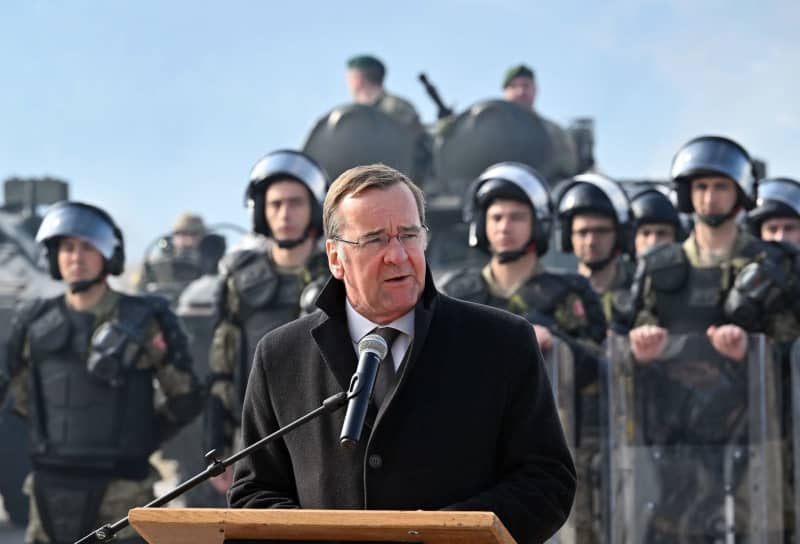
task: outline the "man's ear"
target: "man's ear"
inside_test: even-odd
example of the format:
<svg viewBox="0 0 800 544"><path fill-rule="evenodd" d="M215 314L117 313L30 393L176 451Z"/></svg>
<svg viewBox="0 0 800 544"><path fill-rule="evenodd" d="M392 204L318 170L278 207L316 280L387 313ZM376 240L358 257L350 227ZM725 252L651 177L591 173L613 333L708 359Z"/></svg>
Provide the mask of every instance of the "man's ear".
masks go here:
<svg viewBox="0 0 800 544"><path fill-rule="evenodd" d="M328 259L329 268L333 277L342 281L344 274L342 263L342 259L338 251L336 240L327 239L326 242L326 252Z"/></svg>

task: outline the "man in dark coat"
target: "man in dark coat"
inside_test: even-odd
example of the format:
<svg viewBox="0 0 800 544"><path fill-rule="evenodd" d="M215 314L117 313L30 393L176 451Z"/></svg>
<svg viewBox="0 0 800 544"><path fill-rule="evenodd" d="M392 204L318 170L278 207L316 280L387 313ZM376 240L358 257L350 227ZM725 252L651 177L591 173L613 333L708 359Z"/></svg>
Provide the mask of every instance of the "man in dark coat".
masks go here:
<svg viewBox="0 0 800 544"><path fill-rule="evenodd" d="M346 389L357 364L356 343L377 326L393 328L398 335L380 371L377 383L394 371L394 381L379 401L377 385L360 443L349 450L338 445L344 413L323 416L238 463L229 497L232 507L282 507L368 509L494 511L519 543L544 542L567 519L575 492L575 468L566 445L533 330L526 320L499 310L453 299L437 292L423 257L427 236L422 192L406 177L387 166L360 166L343 173L330 188L323 211L329 266L333 276L317 300L318 311L268 333L258 345L244 403L241 433L246 446L320 405L324 398Z"/></svg>

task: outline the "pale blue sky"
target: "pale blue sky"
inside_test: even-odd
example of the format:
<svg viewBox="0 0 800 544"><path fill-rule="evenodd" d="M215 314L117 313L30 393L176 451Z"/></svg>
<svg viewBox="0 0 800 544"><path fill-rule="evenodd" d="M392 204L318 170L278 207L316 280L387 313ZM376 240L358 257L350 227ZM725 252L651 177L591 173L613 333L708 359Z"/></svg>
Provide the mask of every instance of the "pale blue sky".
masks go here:
<svg viewBox="0 0 800 544"><path fill-rule="evenodd" d="M344 83L344 61L354 53L372 52L388 63L387 88L415 102L425 121L434 121L435 111L415 76L425 70L447 102L461 109L480 99L499 95L502 72L511 64L524 61L535 68L541 89L538 110L561 123L579 116L592 116L596 124L596 156L604 172L616 177L665 176L673 153L682 142L701 133L721 133L739 140L753 155L767 159L771 174L800 177L800 102L797 98L800 51L800 1L745 2L728 0L678 1L539 2L511 0L369 2L178 1L72 1L8 0L0 5L0 122L0 177L55 175L70 180L73 197L108 208L126 232L130 261L138 260L147 241L170 226L177 212L195 209L213 222L230 221L246 225L242 197L250 167L262 154L279 147L299 147L316 117L348 99Z"/></svg>

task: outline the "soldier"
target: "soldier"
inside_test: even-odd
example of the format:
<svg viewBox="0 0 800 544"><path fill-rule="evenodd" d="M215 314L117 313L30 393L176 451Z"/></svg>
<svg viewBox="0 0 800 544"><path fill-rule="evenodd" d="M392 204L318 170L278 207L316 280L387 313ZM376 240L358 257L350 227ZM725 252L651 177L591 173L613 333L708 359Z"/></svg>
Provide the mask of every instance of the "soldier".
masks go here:
<svg viewBox="0 0 800 544"><path fill-rule="evenodd" d="M199 413L203 404L203 393L192 371L185 336L165 300L157 297L133 297L113 291L107 283L108 276L122 274L124 263L123 235L107 212L82 202L63 201L48 209L35 239L45 246L51 275L68 283L65 295L25 303L13 319L8 347L7 373L16 411L27 419L30 430L33 472L24 485L31 499L31 516L25 542L70 543L90 532L93 528L125 517L129 509L153 500L153 483L160 478L147 460L160 444ZM120 542L144 542L126 528ZM6 394L0 370L0 401Z"/></svg>
<svg viewBox="0 0 800 544"><path fill-rule="evenodd" d="M736 142L720 136L703 136L691 140L680 149L673 160L671 174L677 189L678 211L695 214L695 226L684 243L661 246L646 254L640 261L632 289L631 348L635 357L642 362L654 359L663 349L669 332L682 333L706 331L715 349L731 359L741 360L747 349L747 332L759 332L760 323L766 323L765 333L772 337L781 336L780 312L770 312L747 324L744 317L752 315L748 303L753 301L749 289L754 286L743 283L753 273L773 269L779 253L740 227L736 219L741 210L752 208L751 191L754 181L752 162L747 152ZM780 293L780 288L761 291L765 297L776 298ZM754 263L747 275L736 278L749 263Z"/></svg>
<svg viewBox="0 0 800 544"><path fill-rule="evenodd" d="M534 105L538 90L537 84L533 70L524 64L519 64L508 69L502 82L503 94L505 99L534 113L541 121L550 137L553 147L553 155L557 160L556 171L564 175L570 175L577 171L578 163L577 152L572 137L558 124L540 115L535 109Z"/></svg>
<svg viewBox="0 0 800 544"><path fill-rule="evenodd" d="M421 130L421 125L418 113L410 102L398 96L390 94L386 91L383 84L386 72L384 64L374 56L368 55L359 55L348 59L347 66L346 82L354 103L375 107L393 117L398 121L415 129Z"/></svg>
<svg viewBox="0 0 800 544"><path fill-rule="evenodd" d="M685 237L681 237L682 227L679 215L673 204L664 193L656 189L647 189L635 195L631 200L631 210L633 218L634 242L634 249L637 256L641 255L650 248L657 245L673 243Z"/></svg>
<svg viewBox="0 0 800 544"><path fill-rule="evenodd" d="M562 251L574 253L578 260L578 273L588 279L596 293L600 296L606 319L612 326L617 326L620 315L628 313L629 289L633 279L634 265L628 257L630 241L631 213L628 197L618 183L602 175L592 173L579 175L563 182L557 189L557 211L560 224L560 243Z"/></svg>
<svg viewBox="0 0 800 544"><path fill-rule="evenodd" d="M180 294L186 286L204 274L204 260L201 243L208 232L201 216L183 212L178 217L170 234L158 240L155 248L146 256L145 261L137 276L132 281L139 291L145 293L156 293L166 297L172 304L176 303Z"/></svg>
<svg viewBox="0 0 800 544"><path fill-rule="evenodd" d="M784 464L787 468L784 488L785 522L788 535L795 524L792 509L795 505L794 487L797 480L796 471L793 460L797 458L798 443L792 443L792 430L791 355L792 347L800 332L800 182L790 178L770 178L759 181L757 191L756 207L747 214L747 221L751 234L775 245L783 254L783 265L777 272L785 278L787 296L781 298L789 303L784 307L792 313L792 318L783 320L781 334L777 339L779 343L782 375L782 397L784 401L782 417L782 433L784 441ZM765 311L775 311L775 307Z"/></svg>
<svg viewBox="0 0 800 544"><path fill-rule="evenodd" d="M685 242L658 246L640 257L632 290L632 311L629 352L640 368L653 369L649 374L665 381L651 383L653 406L670 396L678 409L650 408L648 415L667 423L668 433L661 433L654 444L675 443L681 447L720 447L717 453L660 461L663 467L688 467L686 471L666 470L661 473L662 491L659 519L653 521L649 529L655 533L676 535L683 531L703 532L708 540L724 538L723 532L738 541L746 529L739 524L747 520L747 511L756 511L760 505L751 493L759 487L744 485L743 473L758 466L742 462L732 470L720 445L738 444L749 439L742 435L741 412L755 409L744 404L748 382L759 379L748 368L750 334L762 332L779 343L789 336L797 337L796 323L783 305L785 287L776 271L782 266L780 252L754 237L736 221L741 212L752 208L753 164L747 151L735 141L719 136L700 136L681 147L672 161L671 176L676 188L678 212L693 213L694 227ZM716 485L720 476L727 478L723 491L708 495L701 509L694 499L700 493L683 494L682 489L701 481ZM781 464L777 457L763 462L779 473ZM717 418L715 423L696 424L704 418ZM682 368L663 363L677 358ZM669 368L682 370L681 377ZM701 476L701 469L714 476ZM764 416L764 426L773 423ZM726 519L724 526L714 519Z"/></svg>
<svg viewBox="0 0 800 544"><path fill-rule="evenodd" d="M268 154L257 162L251 172L246 195L254 232L266 237L267 243L264 248L244 249L228 254L220 264L220 283L217 298L219 320L215 328L209 355L210 395L206 418L206 439L209 447L225 453L231 449L239 422L245 388L257 342L269 331L298 317L301 313L301 295L304 290L315 279L328 274L327 257L317 243L322 234L321 206L327 187L327 175L311 158L297 151L279 150ZM227 491L232 474L231 470L211 481L220 493ZM302 298L313 303L313 294Z"/></svg>
<svg viewBox="0 0 800 544"><path fill-rule="evenodd" d="M605 321L599 300L586 279L576 274L550 272L541 267L540 259L547 251L553 221L552 205L545 180L533 169L520 163L507 162L490 166L473 184L468 194L465 217L470 224L469 244L491 255L490 262L483 268L470 268L452 273L443 278L442 292L461 299L497 307L526 317L532 322L541 350L546 354L552 349L554 336L567 343L574 355L577 377L577 387L582 393L578 403L581 416L577 461L579 488L576 500L576 518L578 542L595 542L599 537L594 531L592 516L598 513L592 506L592 491L587 483L593 479L592 460L599 453L596 386L599 346L605 337Z"/></svg>
<svg viewBox="0 0 800 544"><path fill-rule="evenodd" d="M411 174L417 179L425 179L429 174L432 160L431 153L431 139L422 124L416 110L412 104L404 98L388 93L385 89L383 84L386 72L385 65L376 57L369 55L359 55L349 59L347 63L346 83L353 100L356 104L373 107L389 116L412 131L415 142L413 154L413 166L407 174ZM370 159L374 162L387 162L390 158L377 156ZM361 146L360 141L357 145Z"/></svg>
<svg viewBox="0 0 800 544"><path fill-rule="evenodd" d="M755 208L748 213L747 220L752 234L766 241L788 242L800 246L800 182L790 178L771 178L762 180L758 184L758 195Z"/></svg>

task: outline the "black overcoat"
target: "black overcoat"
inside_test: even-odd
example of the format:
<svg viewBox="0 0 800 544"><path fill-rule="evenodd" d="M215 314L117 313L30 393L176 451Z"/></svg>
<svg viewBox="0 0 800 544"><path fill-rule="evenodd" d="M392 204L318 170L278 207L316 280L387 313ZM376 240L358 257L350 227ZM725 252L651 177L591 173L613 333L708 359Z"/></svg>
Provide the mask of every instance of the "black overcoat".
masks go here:
<svg viewBox="0 0 800 544"><path fill-rule="evenodd" d="M343 448L339 442L344 410L317 419L238 463L229 497L232 508L285 507L357 509L456 510L494 511L520 543L542 542L561 526L570 512L576 485L575 469L563 435L533 329L526 320L503 311L451 298L437 292L428 272L424 292L415 310L415 337L401 372L398 386L379 410L371 406L361 441L355 449ZM258 345L244 403L242 430L245 446L319 406L324 399L347 388L358 361L346 324L344 284L332 278L318 298L318 311L269 332Z"/></svg>

